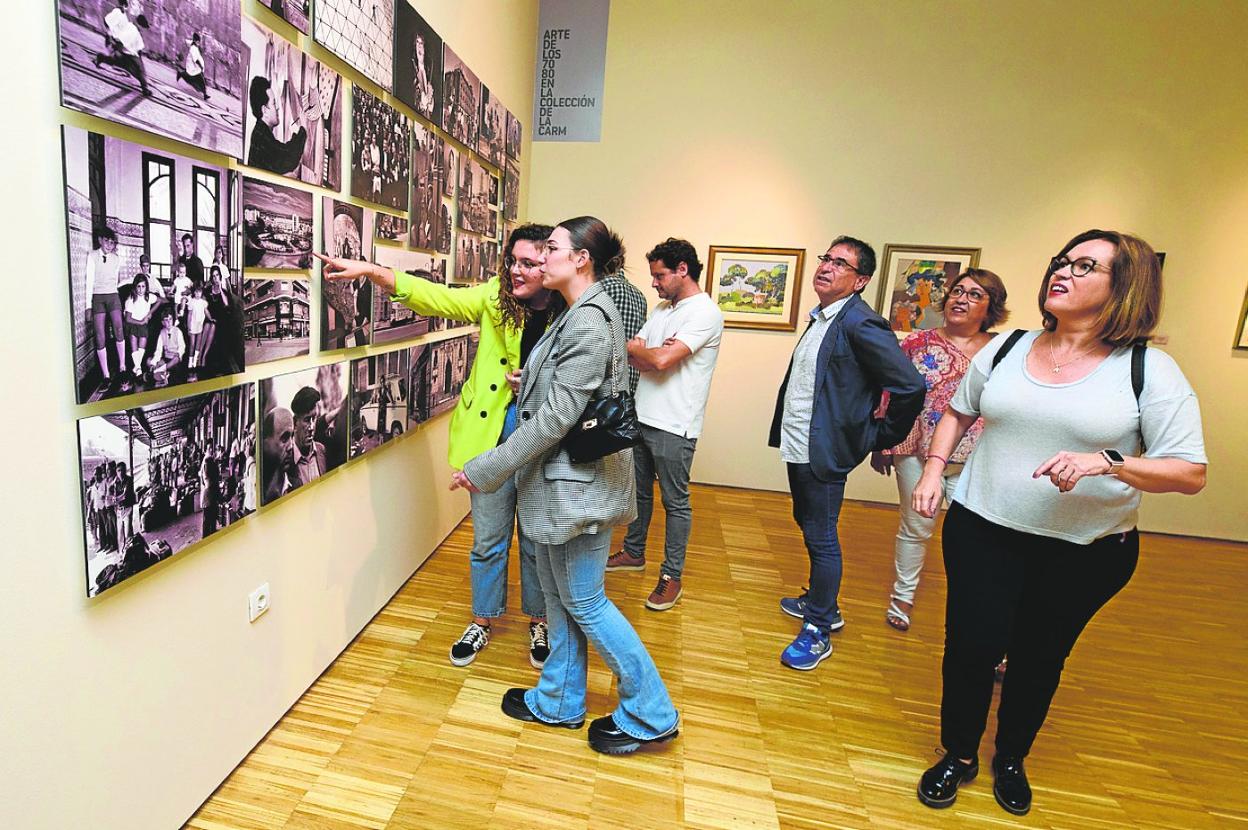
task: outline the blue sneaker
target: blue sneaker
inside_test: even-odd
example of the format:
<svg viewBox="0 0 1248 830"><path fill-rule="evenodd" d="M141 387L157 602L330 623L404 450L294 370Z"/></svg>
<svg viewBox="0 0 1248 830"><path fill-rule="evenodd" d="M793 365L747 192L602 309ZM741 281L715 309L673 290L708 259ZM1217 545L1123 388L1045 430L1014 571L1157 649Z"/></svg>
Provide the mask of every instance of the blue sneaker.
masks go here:
<svg viewBox="0 0 1248 830"><path fill-rule="evenodd" d="M779 604L783 613L798 619L804 619L806 614L808 590L804 590L799 597L786 597L781 599ZM834 614L829 627L829 631L837 631L844 627L845 623L839 611Z"/></svg>
<svg viewBox="0 0 1248 830"><path fill-rule="evenodd" d="M807 671L814 669L818 664L831 655L833 649L828 634L822 633L811 624L804 624L802 629L792 643L783 650L780 659L782 664L793 669Z"/></svg>

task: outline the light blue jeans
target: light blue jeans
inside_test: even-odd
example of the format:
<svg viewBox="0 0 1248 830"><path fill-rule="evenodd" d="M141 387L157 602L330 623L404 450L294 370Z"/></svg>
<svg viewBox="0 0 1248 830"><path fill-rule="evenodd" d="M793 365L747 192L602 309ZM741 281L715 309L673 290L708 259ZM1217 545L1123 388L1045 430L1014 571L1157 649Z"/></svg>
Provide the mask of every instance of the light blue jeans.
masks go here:
<svg viewBox="0 0 1248 830"><path fill-rule="evenodd" d="M547 602L550 652L536 688L526 691L525 703L542 720L553 723L582 720L586 715L587 643L592 644L616 677L621 703L611 715L619 729L636 739L652 739L670 730L679 718L655 664L634 629L604 593L604 574L612 535L605 531L597 534L582 534L563 544L551 545L537 543L538 567Z"/></svg>
<svg viewBox="0 0 1248 830"><path fill-rule="evenodd" d="M474 537L470 557L470 576L472 595L473 616L491 619L503 616L506 612L510 542L513 530L516 526L516 507L517 493L513 478L508 480L494 493L474 493L470 495ZM522 612L532 617L545 617L545 601L537 570L534 543L519 529L521 601ZM508 407L500 442L506 440L516 427L515 403Z"/></svg>

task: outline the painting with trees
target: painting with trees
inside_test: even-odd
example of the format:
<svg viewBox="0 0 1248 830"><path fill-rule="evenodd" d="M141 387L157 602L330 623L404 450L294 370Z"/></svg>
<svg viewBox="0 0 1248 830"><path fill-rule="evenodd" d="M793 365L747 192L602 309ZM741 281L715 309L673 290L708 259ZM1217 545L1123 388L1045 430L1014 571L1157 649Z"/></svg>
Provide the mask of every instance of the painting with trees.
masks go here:
<svg viewBox="0 0 1248 830"><path fill-rule="evenodd" d="M778 330L795 330L798 310L797 306L805 251L800 249L711 246L708 259L710 276L704 284L724 316L725 325L729 327Z"/></svg>

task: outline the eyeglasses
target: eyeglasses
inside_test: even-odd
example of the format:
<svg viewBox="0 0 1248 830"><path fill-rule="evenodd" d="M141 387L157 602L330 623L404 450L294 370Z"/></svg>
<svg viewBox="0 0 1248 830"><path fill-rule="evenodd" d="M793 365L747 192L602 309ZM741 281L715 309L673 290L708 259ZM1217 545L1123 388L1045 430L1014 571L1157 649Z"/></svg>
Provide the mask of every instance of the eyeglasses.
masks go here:
<svg viewBox="0 0 1248 830"><path fill-rule="evenodd" d="M506 268L510 269L514 267L518 267L522 270L527 271L532 271L541 267L542 263L527 259L518 259L511 257L507 257L504 263Z"/></svg>
<svg viewBox="0 0 1248 830"><path fill-rule="evenodd" d="M544 252L549 255L560 250L574 251L581 250L573 247L561 247L548 242L543 247Z"/></svg>
<svg viewBox="0 0 1248 830"><path fill-rule="evenodd" d="M1073 261L1063 255L1051 258L1049 269L1049 274L1053 274L1062 269L1069 267L1069 272L1072 277L1083 277L1095 270L1100 270L1111 274L1111 269L1088 257L1080 257Z"/></svg>
<svg viewBox="0 0 1248 830"><path fill-rule="evenodd" d="M988 296L985 292L975 289L968 290L959 285L953 288L948 292L948 296L955 299L965 297L972 303L978 303L984 301Z"/></svg>
<svg viewBox="0 0 1248 830"><path fill-rule="evenodd" d="M839 271L850 271L856 273L860 273L857 267L840 257L833 257L826 254L818 255L817 259L822 263L831 265L835 269Z"/></svg>

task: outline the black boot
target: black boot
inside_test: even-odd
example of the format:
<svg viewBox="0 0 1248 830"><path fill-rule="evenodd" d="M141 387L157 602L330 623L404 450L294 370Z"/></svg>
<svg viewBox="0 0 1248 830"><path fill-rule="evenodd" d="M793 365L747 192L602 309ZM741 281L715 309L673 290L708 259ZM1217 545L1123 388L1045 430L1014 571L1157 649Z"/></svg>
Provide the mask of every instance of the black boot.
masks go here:
<svg viewBox="0 0 1248 830"><path fill-rule="evenodd" d="M925 772L920 779L917 792L919 800L927 806L939 809L949 807L955 802L959 785L971 783L978 774L978 763L976 758L968 764L959 760L951 754L947 754L944 758Z"/></svg>
<svg viewBox="0 0 1248 830"><path fill-rule="evenodd" d="M995 756L992 763L994 779L993 792L998 804L1009 813L1020 816L1027 814L1031 806L1032 792L1024 769L1023 758L1018 756Z"/></svg>

